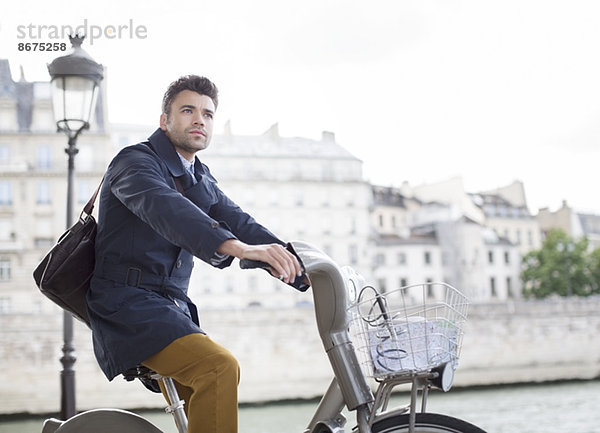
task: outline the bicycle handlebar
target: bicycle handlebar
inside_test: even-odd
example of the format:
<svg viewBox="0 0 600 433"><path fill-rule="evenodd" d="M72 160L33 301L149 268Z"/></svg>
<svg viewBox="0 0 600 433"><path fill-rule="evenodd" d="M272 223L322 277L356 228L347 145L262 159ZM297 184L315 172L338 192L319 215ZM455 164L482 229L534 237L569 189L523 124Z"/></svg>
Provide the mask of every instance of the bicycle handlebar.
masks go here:
<svg viewBox="0 0 600 433"><path fill-rule="evenodd" d="M239 265L241 269L266 269L270 267L268 263L256 260L245 259L241 259Z"/></svg>
<svg viewBox="0 0 600 433"><path fill-rule="evenodd" d="M265 262L257 260L245 259L240 259L239 265L241 269L269 269L270 265ZM285 247L290 253L296 257L302 269L303 273L305 272L305 267L302 260L295 250L291 243L287 243Z"/></svg>
<svg viewBox="0 0 600 433"><path fill-rule="evenodd" d="M294 248L291 243L287 243L285 247L289 252L295 256L300 264L302 271L302 275L296 277L293 282L288 284L301 291L305 291L309 288L310 284L307 278L305 266L302 259L296 252ZM267 263L262 261L256 260L246 259L242 259L238 262L241 269L263 269L267 271L272 276L273 276L270 272L271 266Z"/></svg>

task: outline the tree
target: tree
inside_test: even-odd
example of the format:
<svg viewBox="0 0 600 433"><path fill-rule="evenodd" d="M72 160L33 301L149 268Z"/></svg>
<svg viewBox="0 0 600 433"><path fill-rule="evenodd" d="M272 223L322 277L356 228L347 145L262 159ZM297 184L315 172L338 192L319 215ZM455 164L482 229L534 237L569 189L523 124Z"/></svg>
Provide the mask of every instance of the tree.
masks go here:
<svg viewBox="0 0 600 433"><path fill-rule="evenodd" d="M587 296L600 293L600 248L589 254L587 237L577 240L570 237L562 230L553 229L547 235L541 249L532 251L523 257L523 269L521 275L525 297L543 298L555 294L561 296Z"/></svg>
<svg viewBox="0 0 600 433"><path fill-rule="evenodd" d="M600 248L596 248L590 255L589 261L590 263L590 267L591 285L592 293L600 294Z"/></svg>

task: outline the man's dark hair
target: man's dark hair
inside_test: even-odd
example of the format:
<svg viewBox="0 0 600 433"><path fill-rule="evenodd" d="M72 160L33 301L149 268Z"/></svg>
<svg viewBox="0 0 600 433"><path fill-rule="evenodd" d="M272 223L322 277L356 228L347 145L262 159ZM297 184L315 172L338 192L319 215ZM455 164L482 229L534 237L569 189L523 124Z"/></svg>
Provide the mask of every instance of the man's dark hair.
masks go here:
<svg viewBox="0 0 600 433"><path fill-rule="evenodd" d="M218 104L218 90L215 84L211 82L208 78L195 75L185 75L170 84L164 95L162 103L162 113L166 115L170 114L171 105L177 94L184 90L188 90L193 91L211 98L216 108Z"/></svg>

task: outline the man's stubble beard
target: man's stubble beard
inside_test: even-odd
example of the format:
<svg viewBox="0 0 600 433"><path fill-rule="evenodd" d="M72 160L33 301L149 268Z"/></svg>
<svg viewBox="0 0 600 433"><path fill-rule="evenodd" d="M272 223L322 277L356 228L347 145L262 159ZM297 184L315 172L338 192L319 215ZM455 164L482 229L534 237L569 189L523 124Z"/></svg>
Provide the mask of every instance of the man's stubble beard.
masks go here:
<svg viewBox="0 0 600 433"><path fill-rule="evenodd" d="M189 133L185 132L181 134L172 134L167 128L166 134L176 149L179 149L187 153L195 154L199 151L206 149L209 145L210 140L206 137L206 141L200 141L199 144L194 143L193 138L187 135Z"/></svg>

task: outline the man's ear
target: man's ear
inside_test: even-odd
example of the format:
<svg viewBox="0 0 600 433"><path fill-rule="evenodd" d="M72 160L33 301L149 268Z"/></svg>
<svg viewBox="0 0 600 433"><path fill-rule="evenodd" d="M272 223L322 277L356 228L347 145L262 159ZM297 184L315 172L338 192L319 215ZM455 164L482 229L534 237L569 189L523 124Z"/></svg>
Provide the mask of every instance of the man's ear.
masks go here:
<svg viewBox="0 0 600 433"><path fill-rule="evenodd" d="M160 128L164 131L168 130L167 129L166 125L167 123L167 117L164 113L160 115Z"/></svg>

